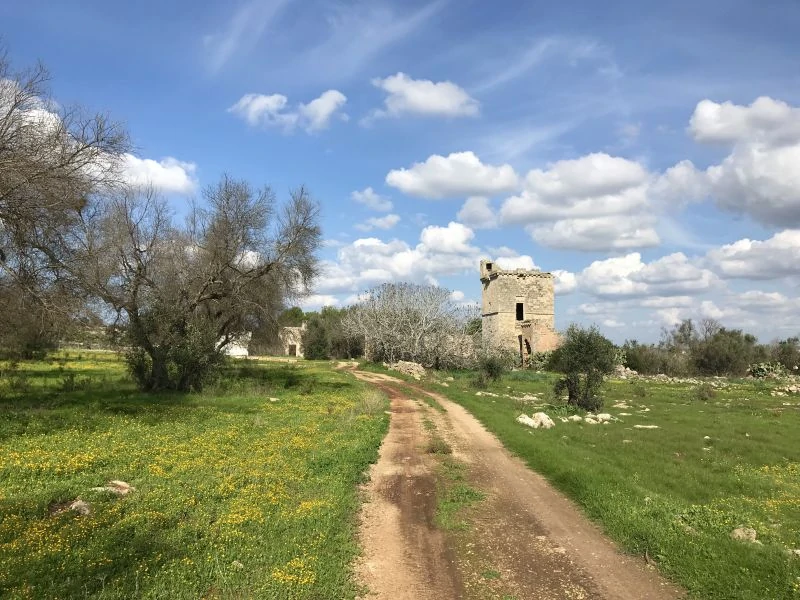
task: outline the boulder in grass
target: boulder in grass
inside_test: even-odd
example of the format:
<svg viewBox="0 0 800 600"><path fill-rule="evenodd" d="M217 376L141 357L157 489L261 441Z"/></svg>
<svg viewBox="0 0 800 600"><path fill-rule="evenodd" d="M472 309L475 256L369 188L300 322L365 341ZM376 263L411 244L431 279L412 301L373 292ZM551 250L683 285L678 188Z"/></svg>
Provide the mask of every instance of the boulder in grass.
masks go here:
<svg viewBox="0 0 800 600"><path fill-rule="evenodd" d="M135 490L135 488L126 482L119 480L111 480L104 485L104 486L92 488L92 491L103 491L110 492L118 496L124 496Z"/></svg>
<svg viewBox="0 0 800 600"><path fill-rule="evenodd" d="M731 533L731 538L735 540L740 541L759 544L762 543L757 540L757 532L753 528L747 527L740 527L735 529Z"/></svg>
<svg viewBox="0 0 800 600"><path fill-rule="evenodd" d="M530 417L524 414L517 416L517 422L535 429L541 428L545 429L549 429L555 426L554 421L547 415L545 413L539 412Z"/></svg>
<svg viewBox="0 0 800 600"><path fill-rule="evenodd" d="M568 417L567 416L568 421L575 422L579 422L583 421L583 418L581 416L577 415L572 415Z"/></svg>

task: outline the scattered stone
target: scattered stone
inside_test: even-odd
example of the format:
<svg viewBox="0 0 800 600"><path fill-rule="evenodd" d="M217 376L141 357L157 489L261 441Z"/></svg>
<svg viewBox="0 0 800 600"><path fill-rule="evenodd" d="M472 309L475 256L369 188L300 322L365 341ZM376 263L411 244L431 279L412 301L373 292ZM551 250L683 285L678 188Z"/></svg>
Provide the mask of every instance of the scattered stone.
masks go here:
<svg viewBox="0 0 800 600"><path fill-rule="evenodd" d="M522 424L536 429L540 428L549 429L555 426L555 424L551 418L544 413L540 412L534 414L532 418L523 414L518 417L517 421Z"/></svg>
<svg viewBox="0 0 800 600"><path fill-rule="evenodd" d="M110 492L120 496L124 496L136 489L129 484L120 480L111 480L103 486L92 488L92 491Z"/></svg>
<svg viewBox="0 0 800 600"><path fill-rule="evenodd" d="M449 382L453 382L454 381L454 377L450 376L446 377L445 380Z"/></svg>
<svg viewBox="0 0 800 600"><path fill-rule="evenodd" d="M631 416L631 413L623 412L619 413L620 416Z"/></svg>
<svg viewBox="0 0 800 600"><path fill-rule="evenodd" d="M279 398L274 397L270 397L269 400L271 402L278 402L279 400Z"/></svg>
<svg viewBox="0 0 800 600"><path fill-rule="evenodd" d="M638 376L638 372L634 370L630 369L623 365L618 365L615 367L614 374L615 376L621 379L626 379L630 377L634 377Z"/></svg>
<svg viewBox="0 0 800 600"><path fill-rule="evenodd" d="M475 395L480 397L481 396L496 397L494 398L499 397L499 395L495 393L482 391L478 391Z"/></svg>
<svg viewBox="0 0 800 600"><path fill-rule="evenodd" d="M612 420L613 419L612 415L611 415L607 413L601 413L596 415L596 420L600 422L608 422Z"/></svg>
<svg viewBox="0 0 800 600"><path fill-rule="evenodd" d="M581 416L577 415L572 415L566 418L572 422L579 422L583 421L583 418Z"/></svg>
<svg viewBox="0 0 800 600"><path fill-rule="evenodd" d="M789 554L794 556L800 558L800 549L791 549L787 551Z"/></svg>
<svg viewBox="0 0 800 600"><path fill-rule="evenodd" d="M632 443L632 440L627 439L623 439L622 442L623 443Z"/></svg>
<svg viewBox="0 0 800 600"><path fill-rule="evenodd" d="M732 539L739 541L747 542L752 543L760 543L757 539L757 532L753 528L747 527L740 527L733 530L730 535Z"/></svg>
<svg viewBox="0 0 800 600"><path fill-rule="evenodd" d="M232 567L237 570L241 570L244 569L244 564L237 560L233 560L231 564Z"/></svg>
<svg viewBox="0 0 800 600"><path fill-rule="evenodd" d="M588 424L593 425L598 423L598 421L591 417L589 417L587 416L584 420L584 422Z"/></svg>
<svg viewBox="0 0 800 600"><path fill-rule="evenodd" d="M706 435L705 437L704 435L704 440L708 441L712 439L710 436Z"/></svg>
<svg viewBox="0 0 800 600"><path fill-rule="evenodd" d="M86 502L80 499L76 499L76 500L69 504L69 509L83 516L88 516L91 512L90 505Z"/></svg>
<svg viewBox="0 0 800 600"><path fill-rule="evenodd" d="M624 401L620 401L622 402L617 402L616 404L612 405L612 408L627 409L631 407Z"/></svg>
<svg viewBox="0 0 800 600"><path fill-rule="evenodd" d="M654 425L634 425L635 430L636 429L658 429L659 427L660 426Z"/></svg>
<svg viewBox="0 0 800 600"><path fill-rule="evenodd" d="M406 361L399 361L396 363L390 364L384 363L384 366L390 370L393 370L412 377L417 380L419 380L425 376L426 372L423 366L417 363Z"/></svg>
<svg viewBox="0 0 800 600"><path fill-rule="evenodd" d="M449 384L447 382L443 381L438 383L440 384L438 385L445 387L449 387Z"/></svg>

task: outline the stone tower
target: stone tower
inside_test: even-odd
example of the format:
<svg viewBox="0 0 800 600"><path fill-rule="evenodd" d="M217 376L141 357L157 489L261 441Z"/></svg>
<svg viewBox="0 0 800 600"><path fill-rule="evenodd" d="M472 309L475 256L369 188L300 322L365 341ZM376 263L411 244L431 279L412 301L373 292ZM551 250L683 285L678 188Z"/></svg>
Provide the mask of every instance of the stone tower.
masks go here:
<svg viewBox="0 0 800 600"><path fill-rule="evenodd" d="M505 349L518 353L522 362L533 352L553 350L559 345L560 339L554 328L554 282L552 273L520 269L504 270L491 261L482 260L480 264L480 275L482 286L482 326L484 346Z"/></svg>

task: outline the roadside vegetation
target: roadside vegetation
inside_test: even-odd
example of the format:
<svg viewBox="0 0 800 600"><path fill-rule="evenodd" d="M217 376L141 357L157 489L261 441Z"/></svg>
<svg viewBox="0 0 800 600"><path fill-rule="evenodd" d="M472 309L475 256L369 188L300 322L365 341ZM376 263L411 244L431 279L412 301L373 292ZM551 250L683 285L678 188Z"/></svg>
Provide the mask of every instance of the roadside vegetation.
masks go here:
<svg viewBox="0 0 800 600"><path fill-rule="evenodd" d="M115 353L83 353L79 356L60 353L45 361L0 362L0 596L4 598L353 598L357 592L349 567L358 550L355 539L357 488L387 429L386 397L322 364L233 363L201 393L152 395L138 391ZM98 489L115 479L133 487L123 495Z"/></svg>

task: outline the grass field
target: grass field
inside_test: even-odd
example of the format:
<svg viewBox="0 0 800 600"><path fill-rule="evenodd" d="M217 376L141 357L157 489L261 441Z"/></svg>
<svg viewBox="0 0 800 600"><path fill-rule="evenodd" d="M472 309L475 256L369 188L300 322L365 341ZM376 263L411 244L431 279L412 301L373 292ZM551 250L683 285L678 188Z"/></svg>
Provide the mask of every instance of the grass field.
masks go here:
<svg viewBox="0 0 800 600"><path fill-rule="evenodd" d="M755 600L800 598L800 557L788 552L800 548L800 396L771 397L769 384L741 381L717 391L713 399L699 400L692 385L612 380L605 386L605 410L621 420L608 425L562 423L558 417L570 414L564 406L545 406L554 376L517 371L487 389L498 396L476 396L471 374L457 372L449 387L431 386L466 407L511 450L577 502L624 550L646 556L658 564L663 573L688 589L692 597L704 599L750 599ZM532 430L515 422L518 414L546 411L558 424L550 430ZM743 526L756 529L760 545L731 540L731 530ZM659 429L634 429L635 424L658 425ZM518 399L539 392L541 400ZM611 408L622 400L631 408Z"/></svg>
<svg viewBox="0 0 800 600"><path fill-rule="evenodd" d="M236 363L218 385L201 394L154 396L137 393L114 354L75 354L44 362L0 366L0 598L350 598L357 592L349 567L358 550L354 539L357 488L387 429L386 400L350 377L330 370L327 364L300 363L296 365ZM136 488L125 497L91 489L121 479ZM88 503L91 513L84 516L63 508L78 497Z"/></svg>

